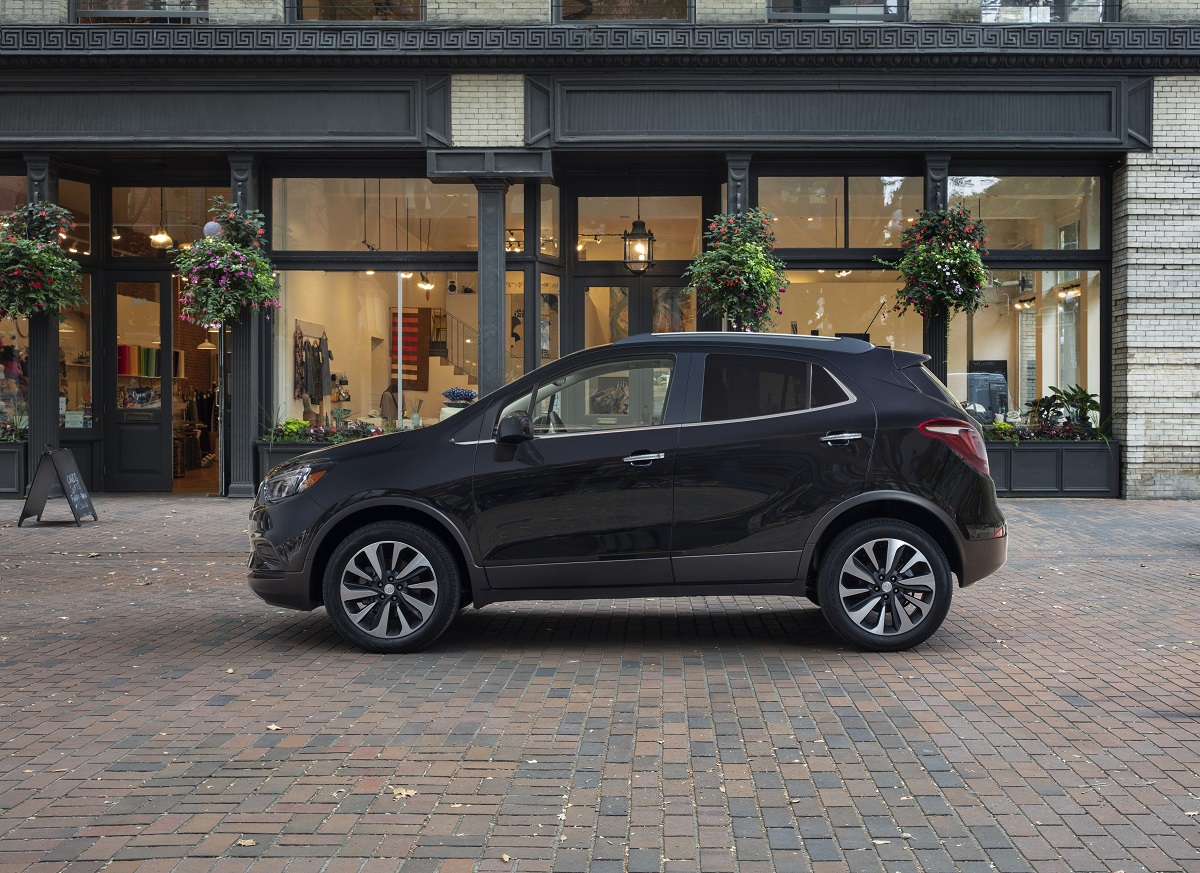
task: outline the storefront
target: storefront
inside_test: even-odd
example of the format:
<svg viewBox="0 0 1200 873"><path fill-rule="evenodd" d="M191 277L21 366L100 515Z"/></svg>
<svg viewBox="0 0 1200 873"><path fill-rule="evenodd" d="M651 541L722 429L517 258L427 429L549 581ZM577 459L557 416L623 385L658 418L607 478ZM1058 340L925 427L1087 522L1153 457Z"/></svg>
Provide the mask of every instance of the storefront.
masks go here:
<svg viewBox="0 0 1200 873"><path fill-rule="evenodd" d="M40 440L72 447L90 488L251 495L258 477L252 443L274 423L292 417L313 423L439 418L447 389L487 390L571 351L647 331L720 329L682 292L684 267L700 249L707 215L758 205L772 214L791 282L774 329L784 333L863 336L878 344L933 354L953 391L980 421L1008 420L1055 385L1081 385L1111 411L1112 168L1149 140L1146 80L1138 77L966 77L951 83L915 71L889 81L851 71L798 81L786 75L716 77L702 70L665 76L502 75L525 95L516 117L499 123L520 130L524 146L456 147L465 125L451 96L453 76L348 71L313 79L268 69L250 86L240 74L218 70L203 84L186 77L194 111L182 117L164 100L171 82L137 86L113 71L102 115L63 83L24 77L0 105L15 108L0 135L0 197L6 207L40 191L72 209L79 237L62 241L84 265L89 301L39 341L26 324L2 323L0 415L42 411ZM265 212L281 289L281 309L216 332L181 321L168 252L201 235L208 202L216 194ZM993 281L986 310L954 319L949 333L891 310L897 277L884 265L917 209L963 201L987 224ZM623 263L622 235L639 216L654 236L653 268L634 274ZM35 92L42 111L73 120L63 129L29 136L18 131ZM150 132L127 121L123 110L151 99L159 127ZM28 362L41 355L59 363L40 393Z"/></svg>

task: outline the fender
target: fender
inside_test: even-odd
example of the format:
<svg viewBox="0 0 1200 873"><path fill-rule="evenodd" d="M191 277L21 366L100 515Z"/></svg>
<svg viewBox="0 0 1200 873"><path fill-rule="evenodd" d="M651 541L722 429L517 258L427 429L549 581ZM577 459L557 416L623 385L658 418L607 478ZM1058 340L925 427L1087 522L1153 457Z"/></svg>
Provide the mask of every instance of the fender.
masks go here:
<svg viewBox="0 0 1200 873"><path fill-rule="evenodd" d="M955 543L957 555L950 558L952 566L962 567L964 560L963 537L952 517L939 506L928 499L910 492L894 490L881 490L862 493L846 500L827 513L811 532L804 546L798 578L802 583L808 577L818 544L826 531L849 511L869 504L888 501L906 503L918 506L934 515L950 534Z"/></svg>
<svg viewBox="0 0 1200 873"><path fill-rule="evenodd" d="M472 590L487 589L486 576L482 568L477 564L467 535L455 519L434 505L404 492L366 492L372 496L357 495L339 502L327 510L327 515L320 523L305 557L304 572L311 577L315 557L330 534L342 521L352 515L375 508L404 508L437 519L445 529L449 530L465 561Z"/></svg>

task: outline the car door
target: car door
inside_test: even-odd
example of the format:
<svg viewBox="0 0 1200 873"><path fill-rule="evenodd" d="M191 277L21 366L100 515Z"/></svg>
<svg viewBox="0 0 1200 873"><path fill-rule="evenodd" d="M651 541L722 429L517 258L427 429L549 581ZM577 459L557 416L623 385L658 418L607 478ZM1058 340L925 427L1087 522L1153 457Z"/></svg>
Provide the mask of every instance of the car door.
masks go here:
<svg viewBox="0 0 1200 873"><path fill-rule="evenodd" d="M800 357L737 352L706 355L701 366L703 383L691 391L687 421L681 430L675 473L673 567L677 583L783 582L795 579L804 542L823 510L863 490L875 433L875 408L847 379L819 361Z"/></svg>
<svg viewBox="0 0 1200 873"><path fill-rule="evenodd" d="M495 420L516 409L528 410L533 422L533 437L515 445L484 443L475 457L474 504L478 553L493 588L514 589L607 588L669 584L673 470L680 427L671 421L676 365L674 356L620 354L594 355L564 370L551 368L545 382L515 400L502 401Z"/></svg>

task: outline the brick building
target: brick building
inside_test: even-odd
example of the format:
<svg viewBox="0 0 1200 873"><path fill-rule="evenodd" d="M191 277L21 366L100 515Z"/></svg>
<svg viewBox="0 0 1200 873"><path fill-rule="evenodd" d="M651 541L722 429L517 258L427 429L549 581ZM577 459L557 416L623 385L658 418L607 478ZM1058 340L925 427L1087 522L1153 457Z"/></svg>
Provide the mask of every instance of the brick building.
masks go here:
<svg viewBox="0 0 1200 873"><path fill-rule="evenodd" d="M1079 385L1102 399L1100 418L1120 449L1119 493L1133 498L1200 496L1200 305L1190 267L1197 261L1200 13L1179 0L520 0L503 4L439 0L0 0L0 206L52 198L76 212L78 238L64 240L85 266L90 302L60 325L0 323L0 359L11 358L0 388L0 416L27 403L34 444L71 446L92 490L182 490L190 485L249 497L259 476L253 442L274 419L386 419L405 410L436 418L444 389L491 389L562 354L642 330L713 328L680 293L682 269L701 246L704 217L759 204L773 214L792 283L776 331L868 335L874 343L929 352L955 394L982 417L1012 418L1053 385ZM216 331L180 322L167 248L199 237L215 194L265 211L282 287L282 310ZM939 328L889 310L896 274L881 266L918 208L963 201L991 231L989 309L952 320L947 344ZM655 237L654 266L642 273L626 269L622 237L639 215ZM328 374L315 379L303 362L325 349ZM215 391L224 366L225 415ZM1079 494L1104 490L1085 475Z"/></svg>

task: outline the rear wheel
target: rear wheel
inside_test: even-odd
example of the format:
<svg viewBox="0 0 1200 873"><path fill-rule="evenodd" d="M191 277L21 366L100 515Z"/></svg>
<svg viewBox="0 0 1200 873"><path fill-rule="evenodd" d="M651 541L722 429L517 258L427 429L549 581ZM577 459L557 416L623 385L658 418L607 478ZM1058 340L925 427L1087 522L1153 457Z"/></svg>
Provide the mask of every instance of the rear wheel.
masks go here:
<svg viewBox="0 0 1200 873"><path fill-rule="evenodd" d="M442 635L456 615L462 585L456 565L443 542L423 527L405 522L378 522L360 529L342 542L333 554L326 569L323 585L325 607L337 631L350 643L370 652L403 653L424 649Z"/></svg>
<svg viewBox="0 0 1200 873"><path fill-rule="evenodd" d="M822 561L818 579L818 599L828 622L839 635L858 648L873 651L897 651L913 647L929 638L941 625L949 610L952 593L951 569L939 545L927 533L907 522L883 519L858 523L837 537Z"/></svg>

